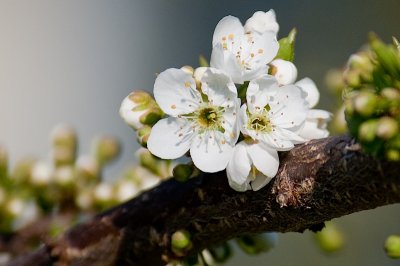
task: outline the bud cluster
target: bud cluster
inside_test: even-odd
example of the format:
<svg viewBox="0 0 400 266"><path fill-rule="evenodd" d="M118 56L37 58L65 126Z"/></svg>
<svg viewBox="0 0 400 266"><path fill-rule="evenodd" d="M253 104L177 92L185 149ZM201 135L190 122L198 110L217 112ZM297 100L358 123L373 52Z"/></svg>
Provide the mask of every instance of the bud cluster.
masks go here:
<svg viewBox="0 0 400 266"><path fill-rule="evenodd" d="M344 73L344 80L346 87L344 91L345 103L345 113L350 133L361 143L366 151L376 156L383 157L389 160L397 161L400 160L400 136L399 132L400 122L400 51L397 46L384 44L380 39L371 33L369 40L369 44L368 48L350 57L347 68Z"/></svg>
<svg viewBox="0 0 400 266"><path fill-rule="evenodd" d="M9 169L8 154L4 146L0 146L0 234L8 234L21 229L44 216L52 214L55 220L58 214L69 217L69 222L54 220L54 226L49 227L48 236L55 236L71 225L78 218L92 213L96 213L117 204L124 202L137 195L141 190L150 188L158 183L161 179L171 175L173 164L169 161L163 161L148 153L138 152L139 165L129 167L122 173L122 177L113 183L107 182L102 178L103 170L118 157L120 150L119 140L111 136L99 136L93 139L91 152L86 155L78 155L78 138L76 132L70 126L60 125L52 131L50 140L51 144L50 160L39 160L35 158L27 158L17 161L12 169Z"/></svg>

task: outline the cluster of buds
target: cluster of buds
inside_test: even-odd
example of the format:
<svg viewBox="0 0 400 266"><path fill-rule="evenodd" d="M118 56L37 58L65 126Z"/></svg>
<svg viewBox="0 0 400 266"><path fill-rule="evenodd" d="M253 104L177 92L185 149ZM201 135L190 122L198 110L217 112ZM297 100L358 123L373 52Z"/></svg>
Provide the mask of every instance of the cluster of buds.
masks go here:
<svg viewBox="0 0 400 266"><path fill-rule="evenodd" d="M54 214L68 214L72 223L76 218L101 211L116 204L126 201L135 196L141 191L155 186L161 179L171 175L173 166L171 162L158 159L148 152L138 151L139 165L130 166L122 173L122 177L113 183L105 181L102 176L103 170L118 157L120 150L120 145L117 139L111 136L99 136L93 139L91 152L85 155L77 156L78 140L76 132L70 127L65 125L59 125L52 131L50 140L51 144L50 160L38 160L34 158L27 158L17 161L13 169L9 170L8 155L4 147L0 145L0 234L11 233L26 226L45 215ZM53 236L72 224L68 224L48 229L49 236Z"/></svg>
<svg viewBox="0 0 400 266"><path fill-rule="evenodd" d="M350 57L346 71L344 73L344 80L346 87L344 91L345 103L345 112L349 130L352 135L361 143L366 151L376 156L384 157L389 160L396 161L400 161L400 136L399 132L400 126L400 50L396 44L398 40L394 39L394 45L386 45L379 39L375 35L371 34L368 47L364 50Z"/></svg>

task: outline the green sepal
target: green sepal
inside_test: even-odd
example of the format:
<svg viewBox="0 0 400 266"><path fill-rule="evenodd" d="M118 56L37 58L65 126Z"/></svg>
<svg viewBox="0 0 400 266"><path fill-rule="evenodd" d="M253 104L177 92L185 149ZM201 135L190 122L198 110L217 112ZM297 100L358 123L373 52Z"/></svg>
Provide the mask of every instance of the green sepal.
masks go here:
<svg viewBox="0 0 400 266"><path fill-rule="evenodd" d="M296 40L297 30L298 29L294 28L289 32L288 36L283 38L279 40L279 44L280 46L277 54L275 58L276 59L282 59L284 60L293 62L294 60L295 40Z"/></svg>
<svg viewBox="0 0 400 266"><path fill-rule="evenodd" d="M209 63L207 59L202 55L200 55L199 58L199 66L202 67L209 67Z"/></svg>

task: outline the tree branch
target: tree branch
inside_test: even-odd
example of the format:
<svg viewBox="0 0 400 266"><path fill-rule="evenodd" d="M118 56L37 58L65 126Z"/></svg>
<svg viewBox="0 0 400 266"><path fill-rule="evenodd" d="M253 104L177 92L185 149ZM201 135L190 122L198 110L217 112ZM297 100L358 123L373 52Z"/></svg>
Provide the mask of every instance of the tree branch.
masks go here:
<svg viewBox="0 0 400 266"><path fill-rule="evenodd" d="M360 146L344 135L309 142L298 146L289 152L281 154L279 172L273 181L258 192L249 191L245 193L236 192L229 187L225 173L204 174L181 184L173 179L165 181L158 186L123 204L95 217L91 221L75 226L54 242L45 244L41 249L29 255L13 261L10 265L72 265L164 265L169 261L179 257L171 249L170 238L175 231L184 229L190 232L193 245L191 249L181 257L193 254L205 248L245 234L270 231L285 232L299 232L320 227L321 223L344 215L385 205L400 202L400 163L380 161L362 153Z"/></svg>

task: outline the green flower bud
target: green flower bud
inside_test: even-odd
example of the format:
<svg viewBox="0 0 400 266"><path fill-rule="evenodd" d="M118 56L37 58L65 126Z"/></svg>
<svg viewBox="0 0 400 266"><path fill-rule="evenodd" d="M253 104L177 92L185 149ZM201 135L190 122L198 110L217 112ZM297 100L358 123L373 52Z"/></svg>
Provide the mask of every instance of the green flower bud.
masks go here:
<svg viewBox="0 0 400 266"><path fill-rule="evenodd" d="M268 233L268 234L252 235L243 236L239 238L235 239L239 247L245 252L250 255L255 255L260 253L269 251L271 248L275 246L277 240L276 240L276 233ZM269 234L273 234L275 234L275 236L269 236Z"/></svg>
<svg viewBox="0 0 400 266"><path fill-rule="evenodd" d="M364 122L360 125L359 132L358 136L360 140L368 142L370 142L374 140L376 135L376 131L378 126L378 123L376 119L372 119L374 120L369 120L365 122Z"/></svg>
<svg viewBox="0 0 400 266"><path fill-rule="evenodd" d="M390 161L400 161L400 151L393 149L389 149L386 153L386 158Z"/></svg>
<svg viewBox="0 0 400 266"><path fill-rule="evenodd" d="M149 126L144 126L138 130L137 133L137 140L142 147L146 148L147 146L147 142L151 132L151 127Z"/></svg>
<svg viewBox="0 0 400 266"><path fill-rule="evenodd" d="M77 137L76 133L73 128L65 125L59 125L53 129L51 134L52 150L52 156L54 164L56 167L64 165L71 165L75 162L77 150L78 143L77 142Z"/></svg>
<svg viewBox="0 0 400 266"><path fill-rule="evenodd" d="M297 32L296 28L294 28L289 32L288 36L279 40L279 46L280 44L279 50L275 58L276 59L282 59L288 61L293 61L294 59L294 55L295 43Z"/></svg>
<svg viewBox="0 0 400 266"><path fill-rule="evenodd" d="M142 148L144 149L139 149L136 154L137 154L141 166L142 166L154 174L162 178L168 177L171 176L172 172L171 166L171 162L172 161L168 160L161 159L151 154L149 150Z"/></svg>
<svg viewBox="0 0 400 266"><path fill-rule="evenodd" d="M120 146L119 142L116 138L109 136L103 136L95 139L93 144L94 150L94 156L99 164L100 166L104 166L105 164L109 163L117 158L120 153Z"/></svg>
<svg viewBox="0 0 400 266"><path fill-rule="evenodd" d="M389 100L400 100L400 90L395 88L384 88L383 90L382 88L381 94L383 97Z"/></svg>
<svg viewBox="0 0 400 266"><path fill-rule="evenodd" d="M188 180L192 174L194 170L194 166L191 164L179 164L175 166L173 170L173 176L177 181L184 182Z"/></svg>
<svg viewBox="0 0 400 266"><path fill-rule="evenodd" d="M8 155L6 149L2 146L0 144L0 183L1 183L3 179L7 178L8 174Z"/></svg>
<svg viewBox="0 0 400 266"><path fill-rule="evenodd" d="M209 63L207 59L202 55L200 55L199 58L199 66L202 67L209 67Z"/></svg>
<svg viewBox="0 0 400 266"><path fill-rule="evenodd" d="M319 246L322 250L329 253L336 252L343 248L344 244L344 239L343 235L340 230L336 227L334 223L330 222L326 222L328 223L325 223L325 228L324 228L319 232L315 234L316 239Z"/></svg>
<svg viewBox="0 0 400 266"><path fill-rule="evenodd" d="M11 175L16 182L19 183L23 183L29 181L31 175L31 171L33 166L36 162L36 160L32 158L24 158L26 159L18 160L13 170Z"/></svg>
<svg viewBox="0 0 400 266"><path fill-rule="evenodd" d="M369 56L368 52L363 51L356 54L353 54L350 58L348 64L351 69L356 70L357 70L364 81L371 81L373 77L372 78L372 74L374 67L374 65Z"/></svg>
<svg viewBox="0 0 400 266"><path fill-rule="evenodd" d="M361 71L357 69L348 69L344 74L344 80L347 85L353 88L359 87L361 84Z"/></svg>
<svg viewBox="0 0 400 266"><path fill-rule="evenodd" d="M140 116L139 120L143 125L147 125L152 126L158 122L164 115L160 108L156 107L151 107L144 113Z"/></svg>
<svg viewBox="0 0 400 266"><path fill-rule="evenodd" d="M381 117L378 121L376 133L376 135L382 139L386 140L390 139L396 135L397 135L399 130L399 126L396 120L390 117L384 116L386 117Z"/></svg>
<svg viewBox="0 0 400 266"><path fill-rule="evenodd" d="M327 86L331 91L337 95L340 95L345 86L345 84L343 78L343 74L341 70L337 69L332 69L334 70L329 70L325 77L325 82Z"/></svg>
<svg viewBox="0 0 400 266"><path fill-rule="evenodd" d="M368 117L372 115L376 111L377 105L377 99L376 95L372 92L368 91L361 91L360 93L353 98L354 109L360 114L365 117Z"/></svg>
<svg viewBox="0 0 400 266"><path fill-rule="evenodd" d="M224 244L218 246L214 246L214 247L208 249L208 251L211 255L213 260L218 263L223 263L227 261L232 255L232 250L229 244L228 243L224 243Z"/></svg>
<svg viewBox="0 0 400 266"><path fill-rule="evenodd" d="M171 239L171 246L173 251L178 255L180 255L189 250L192 246L190 233L188 231L184 230L179 230L172 234Z"/></svg>
<svg viewBox="0 0 400 266"><path fill-rule="evenodd" d="M387 73L392 76L397 77L400 75L400 58L398 55L397 48L393 47L394 46L384 44L376 35L372 33L369 37L369 43L372 50L376 55L376 59L378 62Z"/></svg>
<svg viewBox="0 0 400 266"><path fill-rule="evenodd" d="M399 259L400 257L400 235L390 235L386 240L384 246L385 251L388 256L395 259Z"/></svg>

